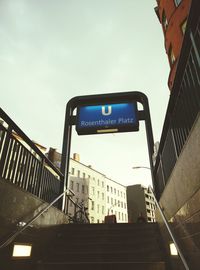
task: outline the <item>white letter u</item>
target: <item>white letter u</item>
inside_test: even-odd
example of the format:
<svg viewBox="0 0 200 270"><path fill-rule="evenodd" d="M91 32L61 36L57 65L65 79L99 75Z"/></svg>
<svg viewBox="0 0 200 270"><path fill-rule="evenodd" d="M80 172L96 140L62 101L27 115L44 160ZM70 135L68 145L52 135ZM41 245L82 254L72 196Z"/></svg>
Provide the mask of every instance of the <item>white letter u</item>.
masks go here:
<svg viewBox="0 0 200 270"><path fill-rule="evenodd" d="M112 107L110 106L107 107L107 113L106 111L106 107L104 106L102 106L102 115L106 115L104 116L109 115L112 113Z"/></svg>

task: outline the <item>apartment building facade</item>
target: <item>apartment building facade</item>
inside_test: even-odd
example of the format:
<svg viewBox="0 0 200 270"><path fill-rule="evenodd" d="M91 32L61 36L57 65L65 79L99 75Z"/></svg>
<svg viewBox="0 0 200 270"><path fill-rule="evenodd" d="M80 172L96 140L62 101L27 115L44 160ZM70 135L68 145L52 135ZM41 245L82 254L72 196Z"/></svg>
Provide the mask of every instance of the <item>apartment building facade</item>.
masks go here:
<svg viewBox="0 0 200 270"><path fill-rule="evenodd" d="M80 157L78 153L74 153L72 158L70 158L68 184L68 188L74 192L73 200L77 203L81 203L88 208L89 218L91 223L104 223L105 217L107 215L116 215L117 222L123 223L128 222L127 206L126 187L109 178L105 175L100 172L96 170L90 165L86 165L80 162ZM56 151L57 150L51 148L48 156L53 163L57 166L60 167L61 154ZM73 217L74 213L74 207L73 203L69 202L69 212Z"/></svg>
<svg viewBox="0 0 200 270"><path fill-rule="evenodd" d="M106 178L106 214L109 215L115 215L117 219L117 222L126 222L128 221L127 208L127 202L126 187L108 178Z"/></svg>
<svg viewBox="0 0 200 270"><path fill-rule="evenodd" d="M127 196L128 214L128 218L129 222L134 223L132 222L137 222L138 217L139 217L141 213L142 215L145 219L147 222L155 222L155 210L156 208L154 199L151 192L148 191L148 188L138 184L139 185L132 185L127 187Z"/></svg>
<svg viewBox="0 0 200 270"><path fill-rule="evenodd" d="M68 186L75 194L75 201L79 203L83 203L88 209L89 217L91 223L104 223L105 215L115 214L116 216L117 222L128 222L127 208L126 191L126 187L108 178L103 174L99 172L93 168L89 164L88 166L80 162L79 154L74 154L70 161L69 177L68 182ZM72 203L69 207L69 212L73 215L74 209Z"/></svg>

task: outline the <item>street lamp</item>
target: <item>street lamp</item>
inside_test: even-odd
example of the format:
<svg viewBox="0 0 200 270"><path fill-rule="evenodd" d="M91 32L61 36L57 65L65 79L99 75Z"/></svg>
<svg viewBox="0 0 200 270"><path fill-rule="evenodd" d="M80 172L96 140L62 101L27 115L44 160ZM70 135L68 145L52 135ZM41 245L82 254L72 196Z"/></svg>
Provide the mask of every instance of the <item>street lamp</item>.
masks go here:
<svg viewBox="0 0 200 270"><path fill-rule="evenodd" d="M131 168L134 169L138 169L143 168L151 170L150 167L142 166L135 166Z"/></svg>
<svg viewBox="0 0 200 270"><path fill-rule="evenodd" d="M151 173L152 173L151 168L146 166L135 166L131 168L134 169L146 169L151 171ZM151 186L153 183L153 178L151 179L152 183ZM150 175L152 176L152 174Z"/></svg>

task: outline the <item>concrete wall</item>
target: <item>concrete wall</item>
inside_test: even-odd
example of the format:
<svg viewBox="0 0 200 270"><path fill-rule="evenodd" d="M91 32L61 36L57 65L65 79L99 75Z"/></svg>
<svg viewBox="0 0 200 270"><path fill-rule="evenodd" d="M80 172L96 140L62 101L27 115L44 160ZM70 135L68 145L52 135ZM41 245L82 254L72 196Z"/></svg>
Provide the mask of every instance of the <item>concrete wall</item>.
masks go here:
<svg viewBox="0 0 200 270"><path fill-rule="evenodd" d="M0 239L9 233L16 229L17 222L27 222L42 209L48 204L39 199L35 196L26 192L22 189L12 184L5 180L0 179ZM59 224L68 223L67 216L65 215L55 207L51 207L48 211L42 214L33 224L36 227L46 226Z"/></svg>
<svg viewBox="0 0 200 270"><path fill-rule="evenodd" d="M200 247L200 117L198 117L189 137L172 173L163 193L160 200L160 203L164 210L165 215L170 223L189 264L191 270L199 269ZM161 219L157 211L156 218L160 225L164 236L166 245L170 240L169 236L165 229ZM182 269L181 264L177 265L179 259L173 259L173 264L177 266L173 269Z"/></svg>

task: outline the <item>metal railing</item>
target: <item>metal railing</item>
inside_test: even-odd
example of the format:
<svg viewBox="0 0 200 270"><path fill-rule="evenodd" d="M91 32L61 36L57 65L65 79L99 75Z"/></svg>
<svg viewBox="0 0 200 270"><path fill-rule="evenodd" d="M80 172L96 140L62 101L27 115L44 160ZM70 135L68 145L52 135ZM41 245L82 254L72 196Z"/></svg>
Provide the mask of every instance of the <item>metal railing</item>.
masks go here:
<svg viewBox="0 0 200 270"><path fill-rule="evenodd" d="M44 210L32 219L26 225L20 232L22 231L34 221L44 212L53 205L58 208L69 217L69 202L71 202L75 214L81 207L78 203L73 200L73 196L75 195L72 190L68 189L61 194L60 193L60 185L63 180L63 175L58 168L54 166L51 162L40 150L33 141L30 140L25 134L0 107L0 178L11 183L36 196L49 204ZM65 197L61 210L58 203L58 202L61 197ZM69 194L65 195L67 190Z"/></svg>
<svg viewBox="0 0 200 270"><path fill-rule="evenodd" d="M190 14L188 19L187 26L181 52L179 59L175 78L168 106L164 124L163 131L161 136L160 145L154 170L154 175L156 182L156 195L158 199L160 197L169 178L178 158L180 155L192 128L200 112L200 37L200 31L199 4L199 0L194 0L191 5Z"/></svg>
<svg viewBox="0 0 200 270"><path fill-rule="evenodd" d="M63 180L63 175L49 160L39 149L24 133L12 120L0 107L0 120L1 118L0 127L0 177L5 180L6 180L31 193L48 203L50 202L59 195L60 182Z"/></svg>
<svg viewBox="0 0 200 270"><path fill-rule="evenodd" d="M184 266L186 270L189 270L189 267L186 260L184 255L183 254L174 234L173 233L165 216L164 213L161 208L157 199L151 186L150 187L149 185L148 190L150 190L154 198L156 205L158 208L165 225L171 238L173 242L176 247L177 251Z"/></svg>
<svg viewBox="0 0 200 270"><path fill-rule="evenodd" d="M0 249L5 247L8 245L18 236L26 229L44 213L60 199L64 196L66 196L67 200L71 200L74 204L76 210L78 206L80 209L79 205L78 205L72 200L72 196L74 196L75 195L72 190L68 189L63 192L63 193L58 196L46 206L37 214L31 218L28 222L21 226L21 228L17 228L17 230L9 236L6 240L1 243L0 244ZM67 209L66 207L65 209L65 213L68 214ZM69 192L68 193L68 194L65 193Z"/></svg>

